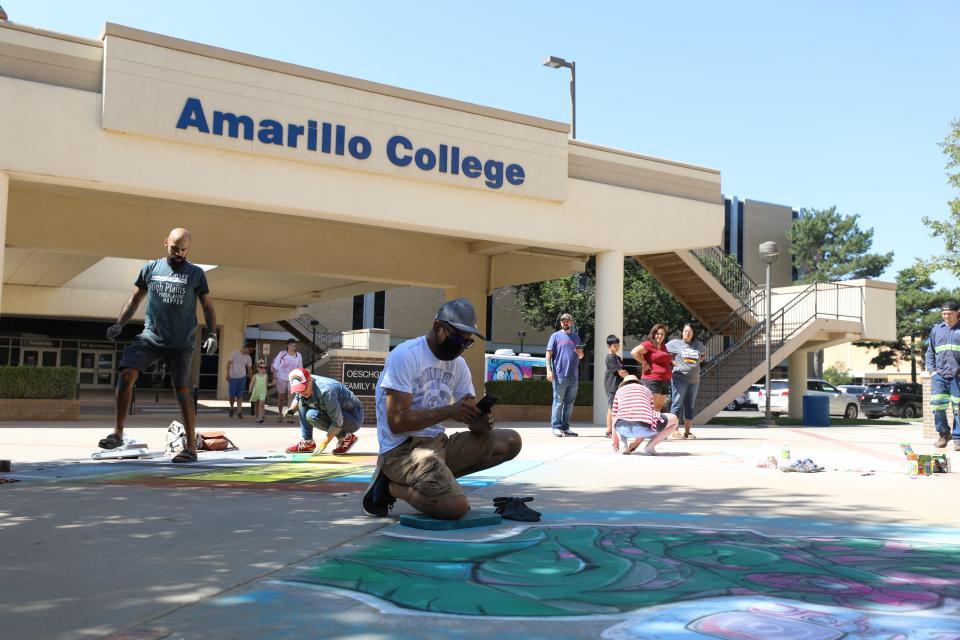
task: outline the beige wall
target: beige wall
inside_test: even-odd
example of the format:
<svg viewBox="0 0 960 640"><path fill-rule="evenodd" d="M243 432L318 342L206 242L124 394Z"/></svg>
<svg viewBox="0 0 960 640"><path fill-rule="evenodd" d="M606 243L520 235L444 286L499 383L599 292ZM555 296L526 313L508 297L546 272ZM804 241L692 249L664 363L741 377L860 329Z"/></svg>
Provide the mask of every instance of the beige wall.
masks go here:
<svg viewBox="0 0 960 640"><path fill-rule="evenodd" d="M792 282L792 262L789 252L790 244L786 237L786 232L792 223L792 207L748 200L743 201L744 210L743 247L743 269L755 281L761 284L765 282L765 266L760 258L758 249L760 244L767 241L777 242L780 248L780 254L777 261L772 265L771 272L772 287L789 286Z"/></svg>
<svg viewBox="0 0 960 640"><path fill-rule="evenodd" d="M83 277L109 260L143 261L162 255L162 240L172 226L187 226L193 233L192 261L217 266L208 273L212 296L223 303L227 342L239 341L243 325L299 315L304 305L320 305L315 317L332 329L349 327L353 294L388 288L387 322L396 337L420 335L443 299L465 295L474 302L483 327L486 293L514 284L558 278L581 271L589 254L613 250L629 255L715 244L723 226L719 171L568 141L563 124L329 74L109 25L104 45L5 24L0 26L0 56L18 63L0 66L0 96L8 97L0 123L0 172L10 176L2 282L19 279L4 292L4 307L29 315L88 316L111 320L130 291L131 274L111 280ZM295 123L316 112L320 121L344 124L368 135L382 155L385 132L409 133L418 146L446 141L480 157L522 162L529 171L523 187L495 190L442 175L431 175L339 158L318 158L233 139L203 139L211 134L177 130L171 109L189 96L200 97L213 108ZM669 219L686 230L682 236L646 233L646 219ZM511 343L520 325L510 309L496 334ZM103 85L90 76L100 55L104 62ZM482 373L482 352L473 349L471 365ZM546 339L528 332L527 343Z"/></svg>
<svg viewBox="0 0 960 640"><path fill-rule="evenodd" d="M854 378L872 381L894 380L899 381L910 381L911 375L911 362L898 362L893 366L879 369L869 361L878 355L879 350L866 347L858 347L851 343L846 343L825 349L823 358L824 368L834 367L849 371ZM922 352L917 358L917 370L918 378L924 367Z"/></svg>

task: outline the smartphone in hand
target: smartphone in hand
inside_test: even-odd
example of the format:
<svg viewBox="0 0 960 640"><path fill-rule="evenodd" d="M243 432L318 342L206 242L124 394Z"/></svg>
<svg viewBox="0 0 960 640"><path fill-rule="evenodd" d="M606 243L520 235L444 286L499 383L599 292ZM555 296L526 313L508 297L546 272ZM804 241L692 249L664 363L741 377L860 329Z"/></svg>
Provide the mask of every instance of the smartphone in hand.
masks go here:
<svg viewBox="0 0 960 640"><path fill-rule="evenodd" d="M485 395L476 405L480 411L482 415L489 413L493 406L493 405L497 403L498 399L497 397L489 395Z"/></svg>

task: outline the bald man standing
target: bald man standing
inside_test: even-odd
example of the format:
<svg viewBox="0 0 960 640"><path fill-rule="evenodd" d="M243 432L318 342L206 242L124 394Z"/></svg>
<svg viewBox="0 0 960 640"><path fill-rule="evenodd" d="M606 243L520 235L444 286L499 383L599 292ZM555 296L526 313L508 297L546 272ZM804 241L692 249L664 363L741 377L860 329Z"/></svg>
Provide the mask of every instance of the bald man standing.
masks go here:
<svg viewBox="0 0 960 640"><path fill-rule="evenodd" d="M174 228L164 242L166 257L145 263L135 283L135 291L123 307L116 323L107 329L107 338L114 341L146 297L144 329L126 348L120 361L116 397L116 426L114 432L98 442L101 449L115 449L123 444L123 429L133 390L140 373L157 360L162 360L169 369L186 431L186 447L173 458L174 463L196 462L197 458L195 447L195 410L189 387L189 377L195 342L197 300L202 306L209 335L203 345L204 353L211 354L217 351L216 318L204 271L185 259L191 244L191 233L185 228Z"/></svg>

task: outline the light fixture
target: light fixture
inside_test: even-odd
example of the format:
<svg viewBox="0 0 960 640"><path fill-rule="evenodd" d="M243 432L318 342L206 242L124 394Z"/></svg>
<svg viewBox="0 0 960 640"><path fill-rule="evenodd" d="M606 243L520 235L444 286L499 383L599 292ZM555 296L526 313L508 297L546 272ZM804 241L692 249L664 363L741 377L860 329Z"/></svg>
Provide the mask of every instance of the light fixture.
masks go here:
<svg viewBox="0 0 960 640"><path fill-rule="evenodd" d="M576 140L576 100L575 77L575 62L566 60L556 56L548 56L544 61L544 66L555 69L562 68L569 68L571 72L570 93L571 91L571 137Z"/></svg>

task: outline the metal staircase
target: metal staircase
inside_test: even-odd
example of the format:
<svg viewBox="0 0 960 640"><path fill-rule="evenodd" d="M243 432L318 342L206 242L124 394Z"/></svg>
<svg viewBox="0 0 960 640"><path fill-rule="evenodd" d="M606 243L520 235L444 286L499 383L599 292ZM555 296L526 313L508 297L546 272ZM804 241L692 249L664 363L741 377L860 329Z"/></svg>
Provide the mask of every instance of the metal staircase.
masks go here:
<svg viewBox="0 0 960 640"><path fill-rule="evenodd" d="M325 356L327 351L332 348L338 348L342 346L342 333L332 331L309 314L303 314L295 318L278 321L278 324L302 342L308 345L308 349L302 351L303 366L309 369L316 359L318 362Z"/></svg>
<svg viewBox="0 0 960 640"><path fill-rule="evenodd" d="M861 325L863 320L863 292L861 287L834 283L814 283L795 295L784 305L771 314L771 352L773 362L780 362L824 329L832 327L836 332L851 329L846 323ZM701 378L696 407L696 421L702 422L710 419L735 397L766 372L765 322L761 317L734 341L717 332L704 336L708 349L705 362L701 369ZM744 328L741 320L731 319L730 324L739 330ZM731 318L741 318L740 314L734 311ZM842 321L837 327L827 323ZM758 300L763 300L762 290Z"/></svg>
<svg viewBox="0 0 960 640"><path fill-rule="evenodd" d="M692 250L639 255L634 257L640 265L658 280L665 289L686 307L701 324L712 331L729 321L731 312L738 312L750 326L756 321L752 312L756 291L761 288L745 274L734 258L725 254L719 246Z"/></svg>
<svg viewBox="0 0 960 640"><path fill-rule="evenodd" d="M696 422L704 422L713 417L736 396L766 374L765 321L765 289L747 276L734 258L724 253L720 246L692 250L635 256L636 260L685 306L709 331L699 339L707 346L696 407ZM806 346L824 330L826 322L846 321L862 324L863 312L862 287L831 283L816 283L791 296L771 314L771 352L773 361L778 364L800 347ZM842 329L854 330L844 322Z"/></svg>

